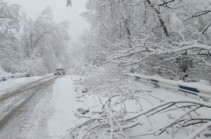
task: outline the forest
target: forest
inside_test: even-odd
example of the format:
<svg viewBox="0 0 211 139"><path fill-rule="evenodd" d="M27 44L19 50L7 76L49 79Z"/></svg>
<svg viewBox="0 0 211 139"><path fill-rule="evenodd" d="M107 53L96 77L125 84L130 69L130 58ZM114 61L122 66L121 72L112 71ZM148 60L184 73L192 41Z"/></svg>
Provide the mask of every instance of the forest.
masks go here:
<svg viewBox="0 0 211 139"><path fill-rule="evenodd" d="M182 80L187 82L192 81L194 82L203 79L209 81L211 81L211 32L211 3L206 0L123 0L114 0L110 1L96 0L89 0L87 4L88 11L82 15L89 21L92 26L92 31L89 36L85 38L86 48L86 56L87 62L100 67L105 67L108 72L114 68L119 68L122 72L142 73L148 75L158 75L164 78L176 80Z"/></svg>
<svg viewBox="0 0 211 139"><path fill-rule="evenodd" d="M80 57L83 58L79 65L74 66L81 69L85 68L89 65L105 68L109 73L112 68L117 68L123 72L135 72L150 75L158 75L165 78L177 80L190 81L198 81L201 79L211 81L211 62L210 55L211 35L210 31L211 21L211 15L210 2L206 0L133 0L129 1L125 0L114 0L110 1L96 0L89 0L87 3L87 11L81 15L91 24L91 31L83 35L81 40L85 46L80 48ZM51 72L58 66L68 68L70 58L75 59L67 52L70 38L68 34L69 24L66 20L62 23L55 23L52 18L53 16L50 8L46 8L34 21L23 13L20 6L1 1L0 14L1 49L0 60L0 65L1 71L14 73L21 72L26 72L35 75ZM68 1L67 6L72 4Z"/></svg>
<svg viewBox="0 0 211 139"><path fill-rule="evenodd" d="M33 76L51 73L57 68L61 67L66 69L71 76L64 76L64 83L71 82L72 86L77 85L71 92L77 94L73 100L77 100L77 105L81 102L91 99L86 105L90 105L94 103L96 107L90 107L88 110L80 108L77 109L78 113L74 115L81 122L76 126L68 131L73 138L80 138L87 139L103 137L113 139L151 137L170 138L179 137L194 139L200 136L201 133L208 129L210 134L203 135L210 137L211 120L210 115L211 105L204 99L200 97L189 97L184 90L179 96L177 91L166 88L162 89L155 83L149 89L147 84L142 83L138 84L138 80L137 76L132 80L127 79L124 75L133 74L156 77L181 83L188 83L193 85L201 83L210 87L211 79L211 1L207 0L88 0L86 4L87 11L80 14L91 26L89 31L84 32L80 40L83 45L77 45L70 49L70 41L69 30L71 30L71 26L69 22L56 23L53 19L51 8L47 7L34 19L27 17L19 5L6 3L4 0L0 0L0 75L22 73L27 73ZM66 6L70 8L75 4L71 0L67 0Z"/></svg>
<svg viewBox="0 0 211 139"><path fill-rule="evenodd" d="M32 19L26 16L26 14L22 11L20 6L16 4L9 4L8 2L0 0L0 5L0 75L4 76L8 74L22 73L26 73L32 75L40 75L55 71L55 68L62 67L68 68L69 59L68 48L70 38L68 33L69 25L68 20L61 23L55 23L53 20L52 10L48 7L44 9L42 13L39 13L36 19Z"/></svg>

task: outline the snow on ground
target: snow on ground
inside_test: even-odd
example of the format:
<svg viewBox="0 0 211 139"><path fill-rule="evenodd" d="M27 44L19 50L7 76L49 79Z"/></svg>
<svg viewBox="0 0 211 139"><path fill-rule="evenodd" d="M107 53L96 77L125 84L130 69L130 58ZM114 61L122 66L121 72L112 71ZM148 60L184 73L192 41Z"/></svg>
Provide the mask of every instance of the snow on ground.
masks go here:
<svg viewBox="0 0 211 139"><path fill-rule="evenodd" d="M165 88L160 88L154 87L154 85L149 83L141 82L140 82L129 80L129 83L133 84L140 90L144 90L147 92L139 95L143 97L150 101L150 103L146 102L141 102L142 106L144 110L147 110L161 103L161 101L186 100L194 100L203 101L200 99L192 95L187 95L184 93L176 90ZM175 118L181 114L183 112L179 111L175 111L177 112L170 112L166 114L161 113L156 115L151 118L147 118L143 116L141 119L142 127L138 128L136 128L128 134L135 139L155 139L153 138L160 139L173 139L175 138L186 139L189 133L193 132L192 131L188 130L185 130L180 132L172 137L171 135L165 133L159 136L147 135L149 136L141 136L133 137L140 134L144 134L155 130L160 128L168 124L171 120L169 117L173 117ZM205 117L209 117L209 114L204 114L207 112L203 112Z"/></svg>
<svg viewBox="0 0 211 139"><path fill-rule="evenodd" d="M12 75L12 73L8 73L3 70L1 66L0 67L0 77L8 76Z"/></svg>
<svg viewBox="0 0 211 139"><path fill-rule="evenodd" d="M94 112L100 111L102 107L99 98L100 98L102 102L106 102L107 98L102 95L98 94L94 94L83 89L77 82L80 81L81 76L75 76L65 75L58 79L54 83L51 87L48 87L40 92L33 100L24 107L21 113L10 122L10 125L15 129L4 129L7 131L13 131L15 136L21 138L49 138L53 139L62 138L71 138L70 131L75 127L80 124L89 119L86 117L95 116L99 116ZM147 110L159 104L163 101L186 99L203 101L196 97L187 96L183 93L170 89L160 88L156 88L149 84L141 82L136 82L130 79L126 79L128 83L131 87L135 87L139 92L137 96L145 99L141 99L140 103L143 110ZM159 114L150 118L147 121L145 117L140 118L143 126L139 128L135 128L129 131L127 136L133 136L139 134L144 133L155 130L160 127L168 123L171 120L167 118L169 117L178 115L174 113L168 113L167 115ZM12 87L32 81L42 77L30 77L26 78L12 79L5 82L0 82L0 90ZM126 101L125 104L130 113L128 116L134 115L139 106L133 102L129 101ZM186 134L192 131L182 131L181 134L176 135L175 138L185 139L187 136ZM165 134L155 138L165 139L174 138L169 135ZM142 137L138 136L137 139L145 138L154 139L156 136L144 136ZM19 130L13 125L15 124L20 128ZM85 115L81 114L81 112L85 112ZM208 112L205 116L209 116Z"/></svg>
<svg viewBox="0 0 211 139"><path fill-rule="evenodd" d="M203 100L197 96L186 94L177 90L167 88L163 87L159 88L154 85L153 84L140 81L135 81L129 78L128 83L132 85L130 86L135 86L140 92L139 96L144 98L148 100L149 101L142 100L141 103L142 106L144 111L149 109L163 102L169 101L188 100L203 102ZM199 128L195 127L187 128L183 130L182 130L172 137L170 134L165 133L159 136L147 135L149 136L142 136L133 137L135 136L136 135L143 134L147 133L151 131L151 132L162 127L166 125L185 111L182 110L178 111L170 111L166 113L160 113L155 115L157 116L152 116L151 118L147 118L143 116L141 119L142 127L138 128L134 128L134 130L131 130L128 135L135 138L133 139L155 139L153 138L160 139L172 139L176 138L185 139L195 130ZM211 111L206 109L202 109L204 110L200 110L200 114L202 114L204 118L205 117L210 117L210 113ZM134 105L130 105L131 109L134 108ZM200 115L195 115L198 116Z"/></svg>
<svg viewBox="0 0 211 139"><path fill-rule="evenodd" d="M65 76L65 77L58 79L55 83L53 87L53 94L51 102L52 105L54 110L53 109L52 118L51 116L48 120L48 128L49 136L52 137L62 137L66 135L71 127L72 126L76 124L77 120L75 119L74 112L76 111L77 107L77 103L75 99L75 94L74 89L73 82L70 76Z"/></svg>
<svg viewBox="0 0 211 139"><path fill-rule="evenodd" d="M53 96L51 102L52 107L53 105L53 111L52 115L48 120L48 133L50 138L61 138L65 136L68 138L70 135L70 129L73 128L84 120L78 117L77 115L78 109L90 109L93 105L97 104L95 100L94 101L95 97L90 95L88 96L84 96L81 92L76 89L75 81L80 79L80 77L67 75L57 80L54 85L53 90Z"/></svg>
<svg viewBox="0 0 211 139"><path fill-rule="evenodd" d="M136 103L136 102L132 100L124 101L124 105L125 105L128 113L127 114L125 118L127 118L133 116L137 114L137 112L142 112L147 110L164 102L169 101L188 100L203 101L203 100L195 96L185 94L176 90L164 88L158 88L154 86L151 84L143 82L137 82L129 79L125 79L129 82L128 83L131 88L134 88L138 91L135 95L135 97L140 99L140 103ZM134 136L138 135L152 132L156 131L161 128L164 127L174 120L174 119L179 117L183 114L185 110L181 109L182 110L172 111L167 111L163 113L158 113L152 117L148 118L145 116L138 118L140 122L142 125L138 127L130 129L127 133L128 138L129 137L133 137L134 139L156 139L154 138L163 139L171 139L178 138L185 139L194 131L198 129L197 127L185 128L176 134L177 135L172 136L171 133L165 132L162 135L158 136L151 135L134 137ZM89 107L89 111L93 111L94 112L96 110L100 111L102 107L102 105L97 98L100 96L102 101L102 102L106 102L107 97L105 100L102 95L97 96L96 94L92 94L89 92L90 93L85 93L84 96L88 96L91 94L93 98L87 97L93 101L87 102L88 105L90 103L94 105L91 107ZM211 110L207 111L207 109L203 109L199 112L205 117L209 117ZM108 137L105 132L101 134L96 138L108 138ZM99 118L103 118L104 117L99 117L96 115L92 115L92 113L86 114L87 117L94 116L95 116ZM79 130L78 135L79 133L78 138L82 138L83 137L79 134L83 134L84 133ZM111 100L115 103L118 99L119 98L115 98ZM116 111L116 108L112 110ZM200 116L196 114L195 116ZM141 108L139 107L141 104ZM81 121L77 122L81 123Z"/></svg>
<svg viewBox="0 0 211 139"><path fill-rule="evenodd" d="M85 120L77 116L78 112L78 109L90 109L93 105L96 105L93 95L85 96L81 91L76 89L78 85L74 84L80 79L80 77L67 75L61 77L54 82L51 86L45 87L37 92L35 96L17 112L14 117L10 120L4 128L0 130L0 138L29 138L33 139L42 138L58 139L63 138L70 138L70 132L71 128L73 128L78 124ZM31 77L27 78L12 79L1 83L0 90L11 88L15 88L14 89L22 84L26 84L26 83L45 77Z"/></svg>

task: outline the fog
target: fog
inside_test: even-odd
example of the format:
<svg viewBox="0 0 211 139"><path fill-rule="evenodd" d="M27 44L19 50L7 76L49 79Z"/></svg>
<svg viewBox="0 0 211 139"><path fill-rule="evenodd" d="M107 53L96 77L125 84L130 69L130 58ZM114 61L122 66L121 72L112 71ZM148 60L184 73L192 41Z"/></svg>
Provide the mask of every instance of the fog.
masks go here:
<svg viewBox="0 0 211 139"><path fill-rule="evenodd" d="M84 30L88 30L89 28L89 24L79 15L86 10L86 7L85 7L87 0L72 0L72 7L66 7L66 0L39 0L41 1L35 0L9 0L9 3L13 4L17 4L21 5L21 9L25 12L27 16L32 17L30 18L35 19L38 15L40 13L47 7L51 7L54 16L54 20L57 22L61 22L66 20L70 21L70 28L69 32L71 39L71 45L73 42L79 44L81 43L79 38L83 33Z"/></svg>

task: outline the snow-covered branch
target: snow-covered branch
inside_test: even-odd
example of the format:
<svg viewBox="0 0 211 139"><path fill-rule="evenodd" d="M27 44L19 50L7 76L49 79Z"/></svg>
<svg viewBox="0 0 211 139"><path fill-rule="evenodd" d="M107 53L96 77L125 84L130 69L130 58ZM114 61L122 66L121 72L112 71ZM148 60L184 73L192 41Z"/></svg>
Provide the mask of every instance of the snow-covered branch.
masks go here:
<svg viewBox="0 0 211 139"><path fill-rule="evenodd" d="M211 127L211 121L209 122L208 122L201 127L201 128L197 130L192 134L190 135L189 139L195 139L195 137L196 137L201 133L210 127Z"/></svg>
<svg viewBox="0 0 211 139"><path fill-rule="evenodd" d="M202 49L207 50L211 50L211 46L209 46L207 45L194 43L194 44L186 46L183 46L183 47L170 50L162 51L163 52L158 52L155 54L169 54L176 53L182 51L193 49L200 49L198 50Z"/></svg>
<svg viewBox="0 0 211 139"><path fill-rule="evenodd" d="M211 107L210 103L187 100L176 100L174 101L170 101L162 103L138 114L134 114L133 116L127 118L119 119L118 117L114 117L112 113L113 113L112 109L108 111L108 115L107 112L106 111L103 113L101 118L95 120L91 119L77 127L77 130L82 129L82 131L84 126L89 129L89 133L90 132L94 129L99 128L106 128L109 132L113 134L120 131L124 132L124 134L126 133L128 129L135 128L139 125L139 129L142 125L142 123L138 119L145 116L149 118L160 113L167 113L175 111L180 111L181 114L179 115L168 123L160 128L148 133L140 134L132 136L130 137L144 136L149 135L153 135L157 136L163 133L168 129L174 128L173 134L176 134L180 129L195 125L210 123L209 124L210 127L210 124L211 118L201 117L200 115L196 116L194 116L195 112L199 113L198 109L206 109L210 111ZM201 133L202 129L197 129L197 134ZM113 96L108 101L112 101ZM110 106L113 104L106 104ZM182 112L182 114L180 110L184 111ZM209 126L204 126L207 128ZM203 128L204 131L206 129L204 128ZM118 123L116 124L113 123Z"/></svg>

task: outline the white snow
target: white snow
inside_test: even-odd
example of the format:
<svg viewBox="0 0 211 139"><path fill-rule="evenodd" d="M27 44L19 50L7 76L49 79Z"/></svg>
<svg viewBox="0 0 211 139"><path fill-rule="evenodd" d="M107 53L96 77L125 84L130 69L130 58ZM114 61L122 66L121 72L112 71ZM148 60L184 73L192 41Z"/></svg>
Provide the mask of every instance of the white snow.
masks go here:
<svg viewBox="0 0 211 139"><path fill-rule="evenodd" d="M52 115L48 121L48 127L49 137L63 137L68 133L69 129L77 123L77 121L75 117L75 112L77 108L77 103L75 99L75 95L73 83L71 76L65 76L65 77L58 79L55 83L53 89L53 96L51 101L51 105L53 106L54 111Z"/></svg>
<svg viewBox="0 0 211 139"><path fill-rule="evenodd" d="M77 89L77 86L75 85L75 81L80 79L80 77L78 76L74 76L66 75L56 81L53 87L53 94L51 102L52 108L53 106L53 111L52 115L48 120L48 137L53 138L62 138L66 137L66 138L70 137L70 130L80 123L84 121L84 119L79 118L78 115L78 109L82 109L87 110L94 107L99 104L98 103L97 97L89 95L86 96L82 94L80 89Z"/></svg>
<svg viewBox="0 0 211 139"><path fill-rule="evenodd" d="M99 94L94 94L91 92L82 93L82 87L77 84L81 77L79 76L74 76L66 75L54 81L56 82L52 86L41 91L40 95L26 106L26 108L29 107L30 114L23 119L18 120L18 125L22 127L20 123L24 122L24 124L20 134L18 130L13 133L17 133L16 137L23 138L23 137L35 139L38 138L49 138L53 139L62 138L71 138L70 132L73 128L82 123L88 119L90 119L86 117L96 116L97 117L99 116L94 112L100 111L102 107L99 100L99 96L101 98L102 102L106 102L107 98ZM161 100L166 102L167 101L190 100L201 101L197 98L187 96L180 92L174 91L170 89L160 88L155 88L145 83L136 82L132 80L128 79L128 83L132 87L136 87L137 90L142 90L146 92L144 93L137 94L137 96L145 98L140 103L144 111L161 104ZM142 125L140 128L136 128L128 133L128 136L134 136L156 130L157 129L167 124L171 121L167 116L176 116L182 113L180 112L178 113L168 113L168 115L158 114L156 117L154 116L147 121L145 116L141 117L140 120ZM42 77L32 77L28 78L22 78L11 80L4 82L0 83L2 89L3 84L9 83L6 88L14 86L21 83L25 83ZM138 113L133 113L138 109L138 105L130 101L126 101L125 104L127 104L127 108L131 113L126 118L132 117ZM184 131L174 137L185 139L186 137L185 132L191 132L189 131ZM81 115L79 110L88 110L88 113L85 115ZM170 138L170 135L164 134L157 138ZM152 139L155 137L150 135L145 137ZM209 117L209 115L203 112L205 117ZM154 123L153 125L150 125L150 121ZM106 136L102 136L102 138L106 138ZM20 115L16 120L21 117ZM13 122L9 123L13 125ZM138 135L136 138L140 138ZM149 102L145 100L150 100Z"/></svg>
<svg viewBox="0 0 211 139"><path fill-rule="evenodd" d="M29 103L21 109L25 112L10 120L8 124L0 133L0 138L2 137L33 138L31 139L42 138L70 138L70 130L80 123L84 121L84 119L79 118L80 112L79 114L78 109L83 109L88 110L92 107L98 104L97 96L91 95L86 96L82 93L81 89L77 89L77 87L75 84L81 77L66 75L56 80L52 86L38 92L38 94ZM32 81L37 80L45 77L31 77L25 78L13 79L0 83L0 90L10 89L14 90L19 87L23 84L26 84ZM10 131L13 131L13 134L10 134ZM7 102L11 104L11 101ZM5 105L6 108L6 102Z"/></svg>
<svg viewBox="0 0 211 139"><path fill-rule="evenodd" d="M11 73L8 73L3 70L1 66L0 67L0 79L2 77L11 75Z"/></svg>

